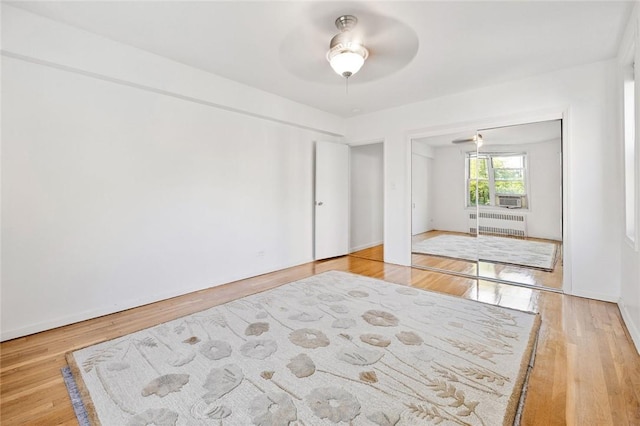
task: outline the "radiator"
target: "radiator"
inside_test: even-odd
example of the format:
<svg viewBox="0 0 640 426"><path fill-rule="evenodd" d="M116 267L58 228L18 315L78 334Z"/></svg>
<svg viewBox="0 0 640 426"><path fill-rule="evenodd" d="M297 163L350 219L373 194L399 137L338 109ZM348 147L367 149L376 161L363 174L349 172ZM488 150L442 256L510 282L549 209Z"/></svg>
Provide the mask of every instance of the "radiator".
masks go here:
<svg viewBox="0 0 640 426"><path fill-rule="evenodd" d="M520 237L527 237L526 222L526 215L515 213L480 212L479 228L480 234L489 234L505 236ZM472 234L477 234L476 212L469 214L469 232Z"/></svg>

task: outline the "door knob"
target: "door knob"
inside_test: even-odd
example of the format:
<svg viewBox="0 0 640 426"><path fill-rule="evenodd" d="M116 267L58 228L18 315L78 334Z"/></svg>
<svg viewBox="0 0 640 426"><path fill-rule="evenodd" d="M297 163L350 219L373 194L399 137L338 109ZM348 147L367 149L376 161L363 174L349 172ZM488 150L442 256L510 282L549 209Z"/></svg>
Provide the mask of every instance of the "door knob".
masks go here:
<svg viewBox="0 0 640 426"><path fill-rule="evenodd" d="M323 204L323 202L319 201L321 202L316 202L317 207L318 206L322 206Z"/></svg>

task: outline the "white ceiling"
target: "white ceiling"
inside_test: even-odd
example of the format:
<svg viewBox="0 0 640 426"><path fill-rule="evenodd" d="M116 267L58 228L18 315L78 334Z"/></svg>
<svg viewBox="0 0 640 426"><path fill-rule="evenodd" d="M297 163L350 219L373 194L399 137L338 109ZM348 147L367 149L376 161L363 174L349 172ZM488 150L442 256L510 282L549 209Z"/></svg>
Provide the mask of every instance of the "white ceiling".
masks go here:
<svg viewBox="0 0 640 426"><path fill-rule="evenodd" d="M528 144L552 141L561 139L562 133L562 125L560 120L545 121L509 126L487 129L478 129L478 131L483 137L483 146L496 145L507 145ZM475 134L475 130L468 130L470 131L413 139L413 142L435 147L452 147L452 140L470 138ZM469 144L460 146L473 146L470 141Z"/></svg>
<svg viewBox="0 0 640 426"><path fill-rule="evenodd" d="M21 1L8 3L30 11L287 98L326 111L347 117L551 71L614 57L632 2L598 1L577 2L503 1L476 2L436 1L337 2L323 1L227 1L108 1L51 1L39 2ZM344 80L332 71L325 58L330 39L337 31L333 23L336 17L346 13L357 15L371 55L361 71L350 79L347 95Z"/></svg>

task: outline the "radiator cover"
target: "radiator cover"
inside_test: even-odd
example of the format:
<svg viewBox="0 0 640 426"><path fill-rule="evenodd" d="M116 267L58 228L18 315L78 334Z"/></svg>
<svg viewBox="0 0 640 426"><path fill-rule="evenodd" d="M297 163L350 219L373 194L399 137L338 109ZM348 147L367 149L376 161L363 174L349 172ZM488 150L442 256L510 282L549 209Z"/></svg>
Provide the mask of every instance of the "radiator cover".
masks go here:
<svg viewBox="0 0 640 426"><path fill-rule="evenodd" d="M486 212L480 212L479 229L479 233L484 234L489 234L503 236L520 237L522 238L527 237L526 214L514 213ZM478 234L476 219L476 212L469 214L469 232L472 234Z"/></svg>

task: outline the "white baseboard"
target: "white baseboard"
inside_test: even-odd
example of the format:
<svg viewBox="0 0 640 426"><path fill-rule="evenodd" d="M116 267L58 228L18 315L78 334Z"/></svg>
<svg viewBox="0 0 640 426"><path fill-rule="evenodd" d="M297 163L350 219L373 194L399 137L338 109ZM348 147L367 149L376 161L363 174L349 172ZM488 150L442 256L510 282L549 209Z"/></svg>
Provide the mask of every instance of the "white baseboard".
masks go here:
<svg viewBox="0 0 640 426"><path fill-rule="evenodd" d="M619 299L619 295L611 295L611 294L595 292L578 290L579 291L572 290L572 293L566 293L574 296L603 301L617 303Z"/></svg>
<svg viewBox="0 0 640 426"><path fill-rule="evenodd" d="M279 265L270 267L263 271L257 271L249 275L243 274L235 274L219 278L214 283L210 283L204 286L195 286L191 288L185 288L183 287L178 290L159 294L154 294L149 297L125 300L118 303L106 305L98 308L75 313L14 329L0 331L0 342L25 336L63 326L138 307L205 289L248 278L296 266L314 261L311 259L305 259L288 264Z"/></svg>
<svg viewBox="0 0 640 426"><path fill-rule="evenodd" d="M618 302L618 306L621 313L622 318L630 335L639 355L640 353L640 324L635 324L631 315L628 311L625 305Z"/></svg>
<svg viewBox="0 0 640 426"><path fill-rule="evenodd" d="M424 233L428 232L433 231L436 229L432 227L429 227L429 228L422 230L419 231L414 233L412 230L412 236L415 236Z"/></svg>
<svg viewBox="0 0 640 426"><path fill-rule="evenodd" d="M383 244L383 241L377 241L379 242L370 243L354 247L350 248L350 253L356 252L357 251L362 250L373 247Z"/></svg>

